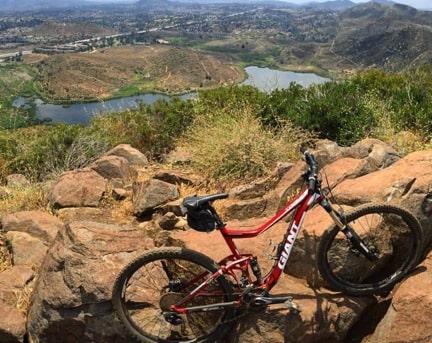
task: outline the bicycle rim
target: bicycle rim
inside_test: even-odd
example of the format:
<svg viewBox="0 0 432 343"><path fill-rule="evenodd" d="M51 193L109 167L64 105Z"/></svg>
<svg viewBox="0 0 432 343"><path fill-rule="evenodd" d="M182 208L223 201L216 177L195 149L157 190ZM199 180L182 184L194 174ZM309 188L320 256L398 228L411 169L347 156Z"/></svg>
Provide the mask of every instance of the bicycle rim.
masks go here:
<svg viewBox="0 0 432 343"><path fill-rule="evenodd" d="M113 293L113 303L119 317L132 336L143 342L202 342L213 341L218 336L223 335L225 327L224 322L234 314L230 309L199 312L169 316L174 313L170 310L170 306L177 303L217 270L214 262L204 255L186 249L168 248L151 252L138 259L125 268L118 278ZM190 306L209 305L228 301L232 291L228 283L222 276L203 289L185 305Z"/></svg>
<svg viewBox="0 0 432 343"><path fill-rule="evenodd" d="M417 264L421 254L422 230L418 220L410 213L402 208L385 204L379 205L372 205L368 204L358 208L347 216L347 223L360 237L368 248L376 252L379 259L372 261L352 247L350 242L338 228L334 227L324 235L321 241L318 254L318 266L321 274L333 289L353 295L361 295L378 294L386 292L407 275Z"/></svg>

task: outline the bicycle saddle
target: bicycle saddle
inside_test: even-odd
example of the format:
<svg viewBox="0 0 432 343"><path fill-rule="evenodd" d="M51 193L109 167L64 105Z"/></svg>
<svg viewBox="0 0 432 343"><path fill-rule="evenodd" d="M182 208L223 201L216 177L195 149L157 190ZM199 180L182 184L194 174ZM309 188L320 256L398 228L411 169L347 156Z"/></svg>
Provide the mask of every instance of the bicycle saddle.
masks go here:
<svg viewBox="0 0 432 343"><path fill-rule="evenodd" d="M189 209L196 209L206 204L215 200L228 198L228 193L220 193L218 194L208 195L196 196L192 196L184 198L183 203L184 206Z"/></svg>

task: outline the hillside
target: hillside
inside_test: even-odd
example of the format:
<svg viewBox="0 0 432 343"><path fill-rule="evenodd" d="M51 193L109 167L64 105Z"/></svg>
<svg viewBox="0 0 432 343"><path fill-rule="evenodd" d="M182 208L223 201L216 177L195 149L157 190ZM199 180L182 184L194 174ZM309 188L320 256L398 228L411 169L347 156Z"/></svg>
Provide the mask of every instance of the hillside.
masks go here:
<svg viewBox="0 0 432 343"><path fill-rule="evenodd" d="M106 49L85 54L71 54L51 56L38 65L39 74L38 81L39 87L47 98L54 100L93 99L100 99L121 94L120 92L126 88L135 93L153 90L169 93L180 93L186 90L194 90L209 87L215 87L232 84L241 81L243 77L242 72L232 66L226 56L221 55L201 53L190 49L160 45L150 46L129 46Z"/></svg>
<svg viewBox="0 0 432 343"><path fill-rule="evenodd" d="M432 52L430 43L432 39L432 11L419 11L409 6L401 5L386 6L374 2L370 2L336 12L311 12L309 16L295 17L291 31L295 33L291 43L282 50L282 57L286 64L291 65L309 64L337 72L343 70L361 70L369 68L381 68L390 72L399 72L413 66L432 64Z"/></svg>
<svg viewBox="0 0 432 343"><path fill-rule="evenodd" d="M432 39L432 14L424 11L418 11L411 7L402 5L395 5L390 7L372 3L346 10L342 13L338 31L332 44L331 51L362 67L380 67L390 71L399 71L409 66L432 64L432 52L430 43Z"/></svg>

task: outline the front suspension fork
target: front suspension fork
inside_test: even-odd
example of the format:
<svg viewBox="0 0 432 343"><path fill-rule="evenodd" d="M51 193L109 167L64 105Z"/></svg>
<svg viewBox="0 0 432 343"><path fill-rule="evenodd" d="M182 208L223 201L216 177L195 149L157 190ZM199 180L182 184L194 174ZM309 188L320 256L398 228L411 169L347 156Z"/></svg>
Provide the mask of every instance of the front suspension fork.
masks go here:
<svg viewBox="0 0 432 343"><path fill-rule="evenodd" d="M339 229L347 238L350 242L353 248L355 249L365 256L368 260L373 261L378 259L379 257L376 252L367 247L363 240L355 231L351 226L347 225L346 221L346 217L335 210L332 205L327 199L323 199L320 204L323 207L333 220L336 225Z"/></svg>

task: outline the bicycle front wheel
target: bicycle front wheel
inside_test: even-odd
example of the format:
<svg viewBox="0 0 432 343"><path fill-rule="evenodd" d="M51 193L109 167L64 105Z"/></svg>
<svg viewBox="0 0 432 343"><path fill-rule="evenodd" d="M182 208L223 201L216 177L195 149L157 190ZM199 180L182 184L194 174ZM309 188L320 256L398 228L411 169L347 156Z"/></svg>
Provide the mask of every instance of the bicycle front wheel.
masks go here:
<svg viewBox="0 0 432 343"><path fill-rule="evenodd" d="M221 306L221 308L214 307L211 311L199 311L190 313L178 314L171 310L171 306L180 302L193 290L218 270L217 264L208 257L202 254L188 249L176 248L162 248L150 251L132 262L123 269L115 281L112 297L112 302L118 317L131 335L139 341L148 343L157 342L213 342L218 338L223 336L229 328L229 319L234 316L234 309ZM185 306L192 307L224 303L231 300L233 291L231 285L223 276L219 276L194 294Z"/></svg>
<svg viewBox="0 0 432 343"><path fill-rule="evenodd" d="M356 249L352 247L351 243L336 225L332 227L323 235L318 248L317 257L318 268L322 276L328 283L331 289L356 296L385 294L397 283L403 279L416 265L419 261L422 251L423 232L419 221L408 211L400 207L386 204L367 204L358 207L346 216L347 226L354 230L368 248L376 254L377 258L373 260L368 259Z"/></svg>

